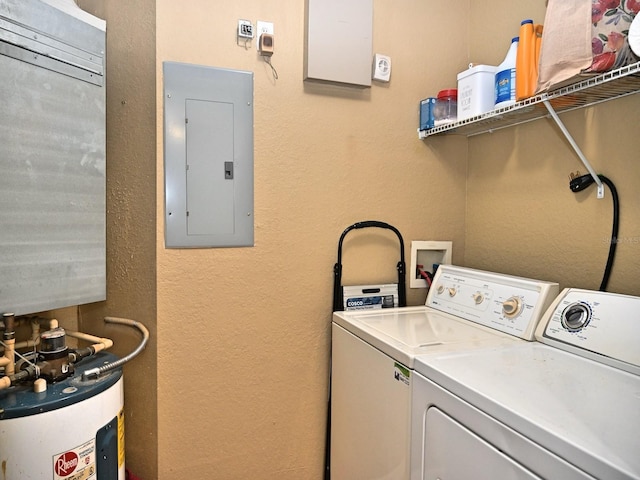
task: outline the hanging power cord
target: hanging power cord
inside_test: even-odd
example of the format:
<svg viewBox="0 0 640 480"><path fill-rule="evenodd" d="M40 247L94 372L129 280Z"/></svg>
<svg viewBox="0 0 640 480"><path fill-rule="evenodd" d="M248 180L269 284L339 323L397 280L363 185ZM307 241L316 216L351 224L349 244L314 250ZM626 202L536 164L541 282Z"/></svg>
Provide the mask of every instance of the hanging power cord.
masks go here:
<svg viewBox="0 0 640 480"><path fill-rule="evenodd" d="M430 288L432 284L433 278L433 274L430 272L423 270L424 266L422 265L417 265L416 267L417 271L417 274L426 281L428 289L429 288Z"/></svg>
<svg viewBox="0 0 640 480"><path fill-rule="evenodd" d="M278 79L278 74L275 68L272 63L271 58L274 52L274 35L269 33L263 33L259 36L258 43L258 48L259 54L263 57L264 61L268 64L271 69L274 81Z"/></svg>
<svg viewBox="0 0 640 480"><path fill-rule="evenodd" d="M618 239L619 215L619 202L617 190L612 181L602 174L597 176L611 191L613 203L613 224L608 257L599 291L606 291L614 260ZM570 178L570 189L575 193L582 191L591 185L595 182L594 178L589 174L581 175L577 172L577 176L572 174Z"/></svg>
<svg viewBox="0 0 640 480"><path fill-rule="evenodd" d="M267 56L264 56L264 60L270 67L271 68L274 80L278 80L278 75L277 71L271 62L271 57Z"/></svg>

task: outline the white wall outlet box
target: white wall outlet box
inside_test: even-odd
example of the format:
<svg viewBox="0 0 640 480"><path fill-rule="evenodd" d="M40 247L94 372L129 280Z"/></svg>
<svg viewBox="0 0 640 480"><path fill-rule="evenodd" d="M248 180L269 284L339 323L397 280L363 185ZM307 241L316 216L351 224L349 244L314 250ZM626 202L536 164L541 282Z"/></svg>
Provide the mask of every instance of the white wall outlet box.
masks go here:
<svg viewBox="0 0 640 480"><path fill-rule="evenodd" d="M390 82L391 66L391 58L385 55L375 54L374 56L372 70L372 79L383 82Z"/></svg>
<svg viewBox="0 0 640 480"><path fill-rule="evenodd" d="M407 274L410 279L410 288L428 288L426 280L421 277L417 272L417 266L422 265L424 271L434 273L434 265L447 264L451 264L452 252L452 241L411 241L411 261Z"/></svg>

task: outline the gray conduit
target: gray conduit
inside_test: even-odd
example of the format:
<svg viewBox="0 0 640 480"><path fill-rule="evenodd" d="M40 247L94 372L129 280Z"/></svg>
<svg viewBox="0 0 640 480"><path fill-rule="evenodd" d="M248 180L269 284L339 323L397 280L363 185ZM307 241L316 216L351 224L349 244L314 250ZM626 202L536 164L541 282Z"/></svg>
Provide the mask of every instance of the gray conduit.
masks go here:
<svg viewBox="0 0 640 480"><path fill-rule="evenodd" d="M113 323L131 326L138 329L142 333L143 337L140 343L135 350L126 356L120 359L97 368L87 370L83 372L82 377L85 380L98 377L103 374L119 367L131 360L135 357L144 349L149 338L149 331L144 325L139 322L129 319L114 317L105 317L105 323Z"/></svg>

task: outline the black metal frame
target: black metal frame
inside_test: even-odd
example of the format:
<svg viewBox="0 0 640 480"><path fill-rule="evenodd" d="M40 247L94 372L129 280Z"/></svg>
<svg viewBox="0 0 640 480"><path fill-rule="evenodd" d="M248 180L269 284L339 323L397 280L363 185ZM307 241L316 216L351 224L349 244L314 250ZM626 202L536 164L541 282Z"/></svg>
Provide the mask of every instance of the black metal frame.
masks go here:
<svg viewBox="0 0 640 480"><path fill-rule="evenodd" d="M376 221L362 221L354 224L345 229L340 238L338 243L337 262L334 267L333 311L344 311L344 300L343 289L341 284L342 276L342 246L344 238L350 231L358 229L374 227L392 230L397 235L400 245L400 260L397 264L398 278L398 306L402 307L406 306L406 268L404 252L404 242L401 233L393 226L384 222Z"/></svg>

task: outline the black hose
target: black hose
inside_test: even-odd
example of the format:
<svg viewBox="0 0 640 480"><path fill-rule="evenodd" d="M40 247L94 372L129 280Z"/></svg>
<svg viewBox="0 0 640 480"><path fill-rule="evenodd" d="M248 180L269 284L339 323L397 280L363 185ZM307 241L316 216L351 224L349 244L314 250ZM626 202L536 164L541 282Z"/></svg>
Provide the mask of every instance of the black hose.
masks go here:
<svg viewBox="0 0 640 480"><path fill-rule="evenodd" d="M614 260L618 241L619 215L619 202L617 190L612 181L603 175L597 175L603 183L607 185L611 192L613 203L613 219L612 232L610 242L609 252L601 284L599 290L602 291L606 291Z"/></svg>

